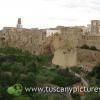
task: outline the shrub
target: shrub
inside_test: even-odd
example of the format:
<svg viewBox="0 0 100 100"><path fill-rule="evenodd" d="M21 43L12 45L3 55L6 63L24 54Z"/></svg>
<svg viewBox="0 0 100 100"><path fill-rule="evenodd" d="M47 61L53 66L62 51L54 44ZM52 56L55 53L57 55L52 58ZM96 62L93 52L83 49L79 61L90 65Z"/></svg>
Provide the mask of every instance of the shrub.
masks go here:
<svg viewBox="0 0 100 100"><path fill-rule="evenodd" d="M68 70L69 69L62 69L58 70L58 72L56 76L54 76L54 78L51 83L59 86L69 86L74 84L80 82L80 78L78 78L71 74Z"/></svg>
<svg viewBox="0 0 100 100"><path fill-rule="evenodd" d="M98 49L94 46L91 46L90 49L92 50L96 50Z"/></svg>
<svg viewBox="0 0 100 100"><path fill-rule="evenodd" d="M89 46L85 44L82 46L80 47L83 49L89 49Z"/></svg>

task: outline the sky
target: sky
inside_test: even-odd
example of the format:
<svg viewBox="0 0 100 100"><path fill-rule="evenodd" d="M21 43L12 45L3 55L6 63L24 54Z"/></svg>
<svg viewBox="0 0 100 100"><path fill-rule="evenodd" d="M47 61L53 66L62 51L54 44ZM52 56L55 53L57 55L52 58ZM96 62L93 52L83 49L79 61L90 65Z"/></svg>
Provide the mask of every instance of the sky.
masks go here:
<svg viewBox="0 0 100 100"><path fill-rule="evenodd" d="M22 24L24 28L37 28L35 27L42 28L55 27L59 25L68 26L83 25L87 26L86 25L90 23L90 20L100 20L100 0L0 0L0 29L2 29L4 27L16 27L18 17L22 19Z"/></svg>

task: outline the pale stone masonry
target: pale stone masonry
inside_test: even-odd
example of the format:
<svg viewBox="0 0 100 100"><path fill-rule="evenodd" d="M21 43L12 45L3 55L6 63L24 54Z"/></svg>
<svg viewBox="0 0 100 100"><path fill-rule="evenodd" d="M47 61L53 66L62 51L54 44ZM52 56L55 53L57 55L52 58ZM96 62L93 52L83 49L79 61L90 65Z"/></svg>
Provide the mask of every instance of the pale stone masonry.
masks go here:
<svg viewBox="0 0 100 100"><path fill-rule="evenodd" d="M78 47L79 46L80 47L85 44L91 47L92 46L94 46L98 49L100 49L100 21L98 20L92 20L90 25L89 23L86 30L88 31L84 32L84 34L80 34L79 41Z"/></svg>
<svg viewBox="0 0 100 100"><path fill-rule="evenodd" d="M80 28L65 28L67 27L61 29L62 34L58 35L60 34L55 35L53 40L53 44L52 42L55 51L54 52L54 57L52 61L52 63L56 65L60 65L62 69L63 68L70 67L77 65L77 49L76 49L78 42L78 37L79 37L78 35L82 32Z"/></svg>
<svg viewBox="0 0 100 100"><path fill-rule="evenodd" d="M94 46L98 49L100 49L100 21L96 20L92 20L90 25L89 23L87 27L83 26L66 27L62 26L57 26L56 28L42 29L33 28L31 29L22 28L22 25L21 18L18 18L18 21L16 27L4 27L0 32L0 48L11 47L22 49L23 51L27 51L34 55L38 55L50 53L52 52L54 55L54 59L53 57L52 62L53 64L61 66L61 68L63 68L75 66L78 64L77 61L77 47L81 47L82 45L86 44L90 46Z"/></svg>
<svg viewBox="0 0 100 100"><path fill-rule="evenodd" d="M46 33L45 30L33 29L16 28L12 27L4 27L3 30L0 31L0 45L1 49L3 47L10 47L19 48L23 50L24 51L28 51L33 54L35 55L39 55L41 52L41 47L43 43L44 42L46 37Z"/></svg>

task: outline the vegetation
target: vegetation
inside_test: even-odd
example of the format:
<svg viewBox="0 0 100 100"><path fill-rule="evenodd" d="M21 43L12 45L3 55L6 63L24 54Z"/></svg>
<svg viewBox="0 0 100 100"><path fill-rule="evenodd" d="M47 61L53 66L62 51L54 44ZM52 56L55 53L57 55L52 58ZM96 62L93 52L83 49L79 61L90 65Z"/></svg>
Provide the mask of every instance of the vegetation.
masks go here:
<svg viewBox="0 0 100 100"><path fill-rule="evenodd" d="M89 47L88 45L84 44L85 45L81 46L81 49L87 49L96 51L100 51L100 50L95 47L96 46L91 46Z"/></svg>
<svg viewBox="0 0 100 100"><path fill-rule="evenodd" d="M73 95L72 93L72 97L75 99L73 100L81 100L80 95L78 93L74 93Z"/></svg>
<svg viewBox="0 0 100 100"><path fill-rule="evenodd" d="M95 85L93 86L97 85L95 86L100 86L100 64L97 64L92 71L93 72L88 73L88 76L87 76L91 83L91 85Z"/></svg>
<svg viewBox="0 0 100 100"><path fill-rule="evenodd" d="M81 73L82 69L82 67L81 67L73 66L75 67L71 67L71 70L79 74Z"/></svg>
<svg viewBox="0 0 100 100"><path fill-rule="evenodd" d="M86 99L84 100L100 100L100 93L96 93L92 92L93 93L87 93L86 95Z"/></svg>
<svg viewBox="0 0 100 100"><path fill-rule="evenodd" d="M85 44L82 46L80 47L83 49L89 49L89 46Z"/></svg>
<svg viewBox="0 0 100 100"><path fill-rule="evenodd" d="M90 49L92 50L96 50L98 49L94 46L91 46Z"/></svg>
<svg viewBox="0 0 100 100"><path fill-rule="evenodd" d="M46 94L40 93L34 93L32 97L32 100L67 100L66 97L60 94L56 93L49 94L45 93Z"/></svg>
<svg viewBox="0 0 100 100"><path fill-rule="evenodd" d="M63 70L65 69L58 69L57 73L58 73L54 78L52 82L52 84L56 84L56 85L65 87L68 86L72 85L76 83L80 82L80 78L78 78L71 74L68 69Z"/></svg>
<svg viewBox="0 0 100 100"><path fill-rule="evenodd" d="M89 72L87 76L88 79L91 87L99 87L100 85L100 64L98 64L93 68L92 72ZM93 92L91 93L87 93L86 96L86 100L99 100L100 98L100 93L98 91L97 93Z"/></svg>
<svg viewBox="0 0 100 100"><path fill-rule="evenodd" d="M60 86L70 86L78 82L80 82L80 79L72 75L68 70L69 69L62 70L61 68L60 70L58 66L51 65L53 64L51 62L53 55L50 54L50 55L37 56L29 54L28 52L22 52L21 50L12 48L1 48L0 51L0 88L0 100L62 100L60 99L64 97L63 96L59 94L49 94L47 95L43 94L39 94L31 93L27 94L24 90L23 93L23 95L19 97L15 97L12 95L10 95L6 92L8 87L13 85L17 83L22 84L24 88L24 86L37 86L42 85L47 83ZM63 100L67 99L65 98L65 96Z"/></svg>
<svg viewBox="0 0 100 100"><path fill-rule="evenodd" d="M19 96L21 97L16 97L12 100L33 100L29 97L25 96Z"/></svg>
<svg viewBox="0 0 100 100"><path fill-rule="evenodd" d="M49 55L38 56L32 55L27 52L22 52L21 50L12 48L1 48L0 51L0 100L61 100L63 97L63 100L66 100L66 97L60 94L53 94L33 93L25 93L27 92L23 91L22 95L18 97L11 95L10 95L6 92L8 87L17 83L19 83L23 85L23 87L26 86L35 86L44 85L48 83L52 85L61 86L61 87L72 86L72 85L77 83L80 82L80 78L75 77L73 74L71 74L67 68L65 69L60 69L59 66L53 66L51 62L53 55L49 54ZM100 64L96 65L98 66L95 66L92 72L88 73L87 77L89 81L91 86L100 86ZM95 93L89 94L91 93L87 93L86 96L86 100L98 100L100 99L100 95ZM81 68L76 67L72 67L74 68L71 68L74 72L79 73L81 72ZM72 94L73 98L76 100L80 100L80 96L77 94ZM94 46L90 48L93 50L95 50Z"/></svg>

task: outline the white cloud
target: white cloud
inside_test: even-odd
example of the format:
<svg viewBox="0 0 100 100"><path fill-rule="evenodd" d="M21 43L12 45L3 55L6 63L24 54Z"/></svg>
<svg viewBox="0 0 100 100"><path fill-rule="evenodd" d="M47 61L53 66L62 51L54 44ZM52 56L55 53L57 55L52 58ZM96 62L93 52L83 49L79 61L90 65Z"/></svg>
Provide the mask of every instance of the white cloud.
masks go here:
<svg viewBox="0 0 100 100"><path fill-rule="evenodd" d="M42 27L40 28L49 27L53 27L57 25L84 25L88 24L90 20L95 19L100 19L100 1L98 0L0 0L0 28L2 28L4 26L16 26L17 18L20 17L22 18L22 22L24 27L30 27L28 28L35 27Z"/></svg>

